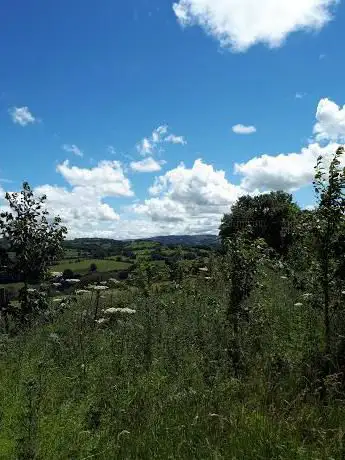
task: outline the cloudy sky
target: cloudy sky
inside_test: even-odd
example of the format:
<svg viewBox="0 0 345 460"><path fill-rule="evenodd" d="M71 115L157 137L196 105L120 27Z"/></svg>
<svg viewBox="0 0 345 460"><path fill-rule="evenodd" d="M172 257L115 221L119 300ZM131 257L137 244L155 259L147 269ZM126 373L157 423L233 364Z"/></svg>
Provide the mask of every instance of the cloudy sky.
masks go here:
<svg viewBox="0 0 345 460"><path fill-rule="evenodd" d="M330 155L345 138L344 41L345 0L109 0L76 2L65 0L59 2L4 0L2 4L2 25L0 29L0 207L5 207L4 191L16 191L26 179L39 194L47 193L49 210L62 217L69 230L69 237L93 236L121 238L143 237L160 234L179 234L216 233L221 217L241 195L280 189L292 192L301 206L312 205L314 200L311 184L314 164L319 154Z"/></svg>

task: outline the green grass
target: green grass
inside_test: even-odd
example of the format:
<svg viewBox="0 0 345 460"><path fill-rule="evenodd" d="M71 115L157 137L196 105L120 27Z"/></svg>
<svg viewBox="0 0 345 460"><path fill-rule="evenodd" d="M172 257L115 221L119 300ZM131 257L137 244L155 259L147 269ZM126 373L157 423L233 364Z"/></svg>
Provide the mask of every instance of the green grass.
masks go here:
<svg viewBox="0 0 345 460"><path fill-rule="evenodd" d="M107 326L94 326L93 320L97 302L95 294L86 294L62 313L14 337L3 336L0 345L0 412L1 416L0 457L9 460L25 459L74 460L146 459L289 460L327 460L344 458L345 404L337 387L329 386L327 403L321 403L318 395L309 387L305 372L306 366L323 343L320 339L321 325L318 312L304 301L303 308L295 304L301 300L301 293L295 290L291 282L280 278L280 273L270 273L262 279L248 301L250 307L249 320L241 322L240 346L243 353L243 367L239 376L235 376L229 355L232 349L231 329L226 321L227 285L217 273L211 281L186 278L181 289L174 289L168 285L158 295L153 288L148 299L137 290L115 290L101 294L98 311L111 307L129 307L137 310L134 315L120 317Z"/></svg>
<svg viewBox="0 0 345 460"><path fill-rule="evenodd" d="M126 262L118 262L115 260L108 259L104 260L96 259L87 259L79 262L73 262L71 263L64 261L52 267L52 270L58 272L62 272L66 269L70 269L74 272L82 274L89 272L90 265L95 262L98 272L108 272L120 270L124 270L129 268L131 264Z"/></svg>

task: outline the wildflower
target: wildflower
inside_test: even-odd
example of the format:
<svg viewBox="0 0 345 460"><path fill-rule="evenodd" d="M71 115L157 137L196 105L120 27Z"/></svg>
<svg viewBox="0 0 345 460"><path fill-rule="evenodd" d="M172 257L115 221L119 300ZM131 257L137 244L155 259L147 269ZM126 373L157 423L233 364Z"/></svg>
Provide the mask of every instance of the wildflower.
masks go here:
<svg viewBox="0 0 345 460"><path fill-rule="evenodd" d="M102 285L106 285L107 283L107 281L101 281L100 284Z"/></svg>
<svg viewBox="0 0 345 460"><path fill-rule="evenodd" d="M98 318L100 319L96 320L96 323L101 324L105 323L107 320L106 318Z"/></svg>
<svg viewBox="0 0 345 460"><path fill-rule="evenodd" d="M298 302L293 305L296 307L302 307L303 305L303 303L299 302Z"/></svg>
<svg viewBox="0 0 345 460"><path fill-rule="evenodd" d="M345 291L342 291L342 295L345 295Z"/></svg>
<svg viewBox="0 0 345 460"><path fill-rule="evenodd" d="M115 284L120 284L120 281L116 280L118 279L110 278L108 281Z"/></svg>
<svg viewBox="0 0 345 460"><path fill-rule="evenodd" d="M203 267L198 269L200 270L198 271L204 272L208 272L209 271L207 267Z"/></svg>
<svg viewBox="0 0 345 460"><path fill-rule="evenodd" d="M103 312L106 314L124 313L125 314L135 314L136 312L136 310L127 307L123 308L118 308L112 307L107 309Z"/></svg>
<svg viewBox="0 0 345 460"><path fill-rule="evenodd" d="M28 288L27 291L28 293L32 293L36 292L36 289L32 288Z"/></svg>
<svg viewBox="0 0 345 460"><path fill-rule="evenodd" d="M55 303L62 302L63 299L59 297L55 297L57 298L53 298L52 301L53 302Z"/></svg>
<svg viewBox="0 0 345 460"><path fill-rule="evenodd" d="M78 295L89 293L90 293L90 291L85 289L79 289L81 290L76 290L75 294L76 293Z"/></svg>
<svg viewBox="0 0 345 460"><path fill-rule="evenodd" d="M207 280L211 280L213 278L209 277L206 277L203 279Z"/></svg>
<svg viewBox="0 0 345 460"><path fill-rule="evenodd" d="M98 291L110 289L109 288L108 286L94 285L96 286L89 286L90 289L96 290Z"/></svg>
<svg viewBox="0 0 345 460"><path fill-rule="evenodd" d="M51 272L51 276L55 278L61 278L63 275L63 273L61 272Z"/></svg>
<svg viewBox="0 0 345 460"><path fill-rule="evenodd" d="M80 280L78 279L66 279L65 281L70 284L76 284L80 282Z"/></svg>
<svg viewBox="0 0 345 460"><path fill-rule="evenodd" d="M307 299L313 296L312 295L311 293L306 293L301 296L306 299Z"/></svg>
<svg viewBox="0 0 345 460"><path fill-rule="evenodd" d="M282 280L286 280L287 278L287 276L282 276L280 277Z"/></svg>
<svg viewBox="0 0 345 460"><path fill-rule="evenodd" d="M53 286L57 288L62 286L63 285L59 282L55 282L51 284L53 285Z"/></svg>

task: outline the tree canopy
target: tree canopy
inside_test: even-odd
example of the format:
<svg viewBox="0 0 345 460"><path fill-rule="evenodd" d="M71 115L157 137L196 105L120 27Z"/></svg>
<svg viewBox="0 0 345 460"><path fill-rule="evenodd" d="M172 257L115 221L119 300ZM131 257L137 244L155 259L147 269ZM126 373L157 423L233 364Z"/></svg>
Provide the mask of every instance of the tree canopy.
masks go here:
<svg viewBox="0 0 345 460"><path fill-rule="evenodd" d="M238 201L232 206L230 213L224 215L221 223L219 236L223 242L228 238L233 238L237 233L242 231L250 226L252 233L254 239L258 238L262 238L266 241L267 245L281 254L286 254L288 248L292 241L293 225L296 216L300 213L300 209L297 204L293 202L292 195L282 191L277 191L252 197L248 195L240 197Z"/></svg>

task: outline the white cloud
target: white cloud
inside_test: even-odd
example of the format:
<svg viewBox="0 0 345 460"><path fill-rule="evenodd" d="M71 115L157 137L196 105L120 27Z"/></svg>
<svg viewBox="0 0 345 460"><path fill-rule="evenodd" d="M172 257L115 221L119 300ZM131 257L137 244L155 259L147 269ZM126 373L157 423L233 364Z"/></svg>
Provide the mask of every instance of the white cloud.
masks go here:
<svg viewBox="0 0 345 460"><path fill-rule="evenodd" d="M332 7L337 4L339 0L180 0L172 5L178 20L182 26L198 25L220 42L221 46L229 47L234 51L245 51L255 44L262 43L272 48L281 46L289 34L296 31L318 31L330 20Z"/></svg>
<svg viewBox="0 0 345 460"><path fill-rule="evenodd" d="M77 187L89 188L94 193L101 196L119 196L128 197L133 196L130 181L125 177L123 169L120 162L116 161L102 161L96 166L92 168L82 168L75 166L70 166L68 160L57 166L57 170L65 179L70 185Z"/></svg>
<svg viewBox="0 0 345 460"><path fill-rule="evenodd" d="M77 156L83 157L83 151L78 148L75 144L64 144L62 147L63 150L69 153L72 153Z"/></svg>
<svg viewBox="0 0 345 460"><path fill-rule="evenodd" d="M169 129L167 125L162 125L155 129L152 133L150 138L146 137L141 140L137 145L137 151L143 156L156 154L157 150L162 143L168 143L186 145L187 142L183 136L178 136L172 133L168 134Z"/></svg>
<svg viewBox="0 0 345 460"><path fill-rule="evenodd" d="M295 95L296 100L297 99L301 99L305 97L306 95L306 93L297 92Z"/></svg>
<svg viewBox="0 0 345 460"><path fill-rule="evenodd" d="M237 134L243 135L247 135L255 133L257 131L255 126L246 126L242 124L237 124L232 127L232 131Z"/></svg>
<svg viewBox="0 0 345 460"><path fill-rule="evenodd" d="M160 161L160 162L157 161L151 157L148 157L140 161L132 161L130 164L130 168L134 171L143 173L156 172L161 170L161 166L164 162Z"/></svg>
<svg viewBox="0 0 345 460"><path fill-rule="evenodd" d="M169 224L176 223L175 231L184 232L191 232L198 233L206 231L216 231L221 217L242 193L240 187L232 184L226 179L224 171L214 169L212 165L206 164L199 158L191 168L187 168L183 163L156 179L154 184L149 190L152 197L139 204L133 206L135 213L151 218L154 222Z"/></svg>
<svg viewBox="0 0 345 460"><path fill-rule="evenodd" d="M280 154L275 156L265 155L253 158L245 163L235 164L235 173L244 176L241 182L241 187L248 192L276 190L294 191L306 185L311 184L314 176L314 168L317 158L321 155L328 158L334 154L339 144L330 144L325 147L321 147L318 143L314 143L302 149L300 153L294 153Z"/></svg>
<svg viewBox="0 0 345 460"><path fill-rule="evenodd" d="M35 193L47 195L47 206L52 215L60 215L69 232L69 237L96 236L111 235L115 238L117 233L112 227L121 219L119 215L110 204L103 202L106 197L130 197L134 195L129 181L124 175L121 164L116 161L102 161L94 168L81 168L69 165L69 161L65 162L57 166L57 170L70 185L72 189L50 185L44 185L36 188ZM118 226L117 231L121 231Z"/></svg>
<svg viewBox="0 0 345 460"><path fill-rule="evenodd" d="M165 139L165 142L176 144L186 145L187 143L184 137L182 136L177 136L173 134L169 134Z"/></svg>
<svg viewBox="0 0 345 460"><path fill-rule="evenodd" d="M59 187L50 185L44 185L36 188L34 191L40 195L47 194L47 200L48 208L52 209L55 214L59 214L66 223L74 226L83 225L87 226L93 221L115 221L119 219L119 215L107 204L101 202L102 198L94 193L93 188L83 187L75 187L70 191L63 187Z"/></svg>
<svg viewBox="0 0 345 460"><path fill-rule="evenodd" d="M24 107L14 107L9 110L9 112L13 122L22 126L27 126L28 124L32 124L36 122L37 122L37 120L32 114L27 106L22 106Z"/></svg>
<svg viewBox="0 0 345 460"><path fill-rule="evenodd" d="M137 146L137 149L141 155L151 155L153 152L154 143L153 141L151 142L148 138L144 138Z"/></svg>
<svg viewBox="0 0 345 460"><path fill-rule="evenodd" d="M314 127L314 133L316 136L316 140L320 141L329 140L341 142L345 140L345 104L343 107L339 107L336 103L326 98L320 100L317 108L316 117L317 122Z"/></svg>

